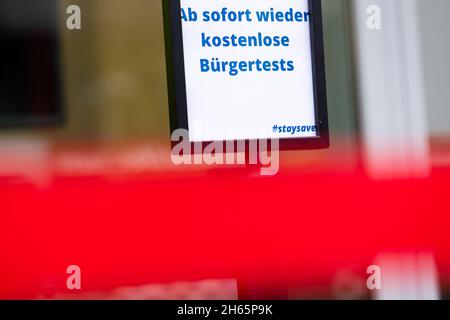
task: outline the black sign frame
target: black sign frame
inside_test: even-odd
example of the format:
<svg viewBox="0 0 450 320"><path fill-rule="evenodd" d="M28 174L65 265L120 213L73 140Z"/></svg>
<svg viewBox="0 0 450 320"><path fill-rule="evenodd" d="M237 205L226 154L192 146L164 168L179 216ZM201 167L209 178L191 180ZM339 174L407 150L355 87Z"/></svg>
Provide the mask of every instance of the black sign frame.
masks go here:
<svg viewBox="0 0 450 320"><path fill-rule="evenodd" d="M188 109L186 91L186 84L182 30L181 7L180 0L162 0L163 6L167 72L168 92L171 133L178 129L184 129L189 130ZM317 133L317 137L295 138L279 138L279 150L292 150L327 149L330 145L327 104L324 48L323 35L322 12L321 0L308 0L311 17L310 27L313 76L314 98ZM201 143L206 146L214 141L205 141Z"/></svg>

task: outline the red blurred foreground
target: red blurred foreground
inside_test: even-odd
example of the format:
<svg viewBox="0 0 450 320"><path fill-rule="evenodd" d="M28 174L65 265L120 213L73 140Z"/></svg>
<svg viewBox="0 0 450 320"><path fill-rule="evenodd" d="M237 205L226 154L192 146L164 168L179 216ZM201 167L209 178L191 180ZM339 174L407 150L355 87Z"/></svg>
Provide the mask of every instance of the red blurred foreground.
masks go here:
<svg viewBox="0 0 450 320"><path fill-rule="evenodd" d="M241 168L189 171L169 170L113 181L93 175L89 177L56 177L48 186L37 188L32 186L0 180L0 249L1 255L0 278L0 298L33 298L66 291L66 267L75 263L82 268L83 291L111 290L116 287L204 279L244 277L248 275L266 280L279 277L279 273L289 275L291 282L307 286L327 283L337 269L350 267L364 274L366 269L381 252L430 252L434 254L441 278L450 280L450 216L449 193L450 168L434 170L430 179L374 182L360 174L343 173L339 170L329 169L303 174L294 166L282 167L277 177L258 177Z"/></svg>

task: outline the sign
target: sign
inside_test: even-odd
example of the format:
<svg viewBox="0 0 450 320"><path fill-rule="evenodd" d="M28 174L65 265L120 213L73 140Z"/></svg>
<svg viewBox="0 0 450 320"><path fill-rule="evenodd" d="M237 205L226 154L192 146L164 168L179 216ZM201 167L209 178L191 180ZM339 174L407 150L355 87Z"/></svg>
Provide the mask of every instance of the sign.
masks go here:
<svg viewBox="0 0 450 320"><path fill-rule="evenodd" d="M190 142L231 141L266 139L280 139L280 148L328 148L328 121L327 117L321 9L320 1L312 0L244 0L213 1L207 0L170 0L165 2L166 40L172 130L183 128L189 130Z"/></svg>

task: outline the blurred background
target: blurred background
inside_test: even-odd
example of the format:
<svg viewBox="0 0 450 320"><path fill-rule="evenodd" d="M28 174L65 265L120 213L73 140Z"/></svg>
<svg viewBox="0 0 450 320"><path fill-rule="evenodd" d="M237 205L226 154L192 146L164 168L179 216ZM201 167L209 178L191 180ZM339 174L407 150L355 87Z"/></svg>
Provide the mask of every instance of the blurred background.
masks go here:
<svg viewBox="0 0 450 320"><path fill-rule="evenodd" d="M322 0L331 149L319 151L283 151L278 176L265 178L256 177L251 167L178 167L171 164L164 39L161 2L144 0L42 0L38 1L0 0L1 77L0 115L0 298L125 299L157 299L262 297L285 290L288 298L362 299L381 298L441 299L450 297L450 207L447 200L450 178L450 73L449 0ZM383 290L370 291L366 286L367 268L374 263L383 267ZM82 270L82 290L72 291L66 287L66 267L77 264ZM78 5L81 9L82 30L66 29L67 6ZM366 26L372 4L381 9L381 30L371 30Z"/></svg>

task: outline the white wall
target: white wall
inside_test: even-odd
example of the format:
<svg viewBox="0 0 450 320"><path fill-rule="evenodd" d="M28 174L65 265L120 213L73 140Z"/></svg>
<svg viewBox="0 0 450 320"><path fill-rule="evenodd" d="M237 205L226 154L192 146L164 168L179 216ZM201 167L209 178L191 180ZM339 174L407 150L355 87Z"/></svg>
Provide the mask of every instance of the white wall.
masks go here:
<svg viewBox="0 0 450 320"><path fill-rule="evenodd" d="M422 19L420 10L416 4L422 0L352 0L351 15L353 23L355 72L357 84L357 105L360 115L361 139L364 151L364 165L368 174L374 178L379 179L422 177L428 175L430 170L427 119L427 107L424 80L420 23ZM367 10L376 5L381 13L381 29L368 28L367 21L371 15Z"/></svg>

